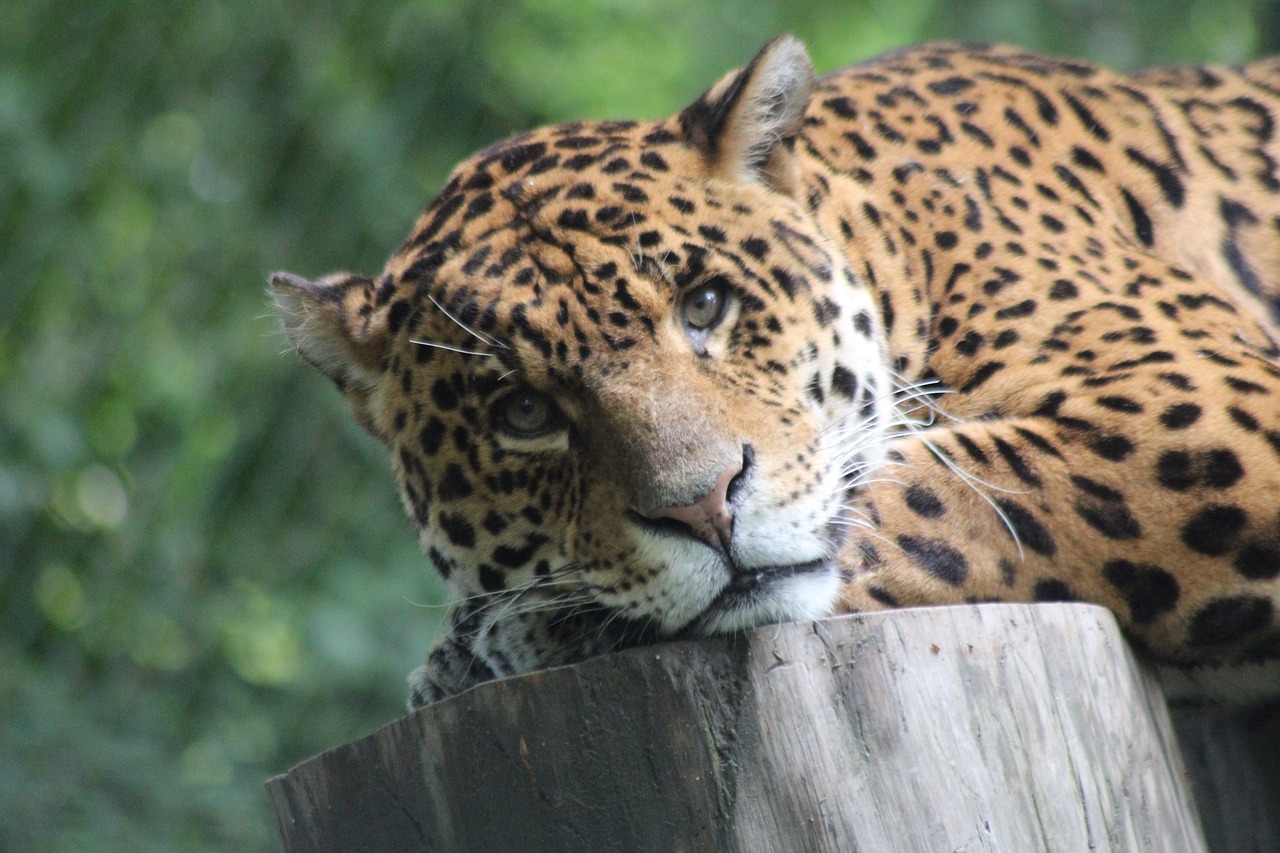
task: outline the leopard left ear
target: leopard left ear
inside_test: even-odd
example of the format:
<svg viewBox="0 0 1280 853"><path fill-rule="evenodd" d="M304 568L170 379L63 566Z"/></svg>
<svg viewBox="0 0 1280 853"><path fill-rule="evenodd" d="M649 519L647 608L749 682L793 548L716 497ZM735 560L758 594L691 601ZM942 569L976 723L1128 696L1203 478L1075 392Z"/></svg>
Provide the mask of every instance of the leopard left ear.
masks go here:
<svg viewBox="0 0 1280 853"><path fill-rule="evenodd" d="M335 274L314 282L286 271L271 275L271 292L284 328L299 354L333 381L346 398L357 422L375 437L385 440L387 434L379 420L375 397L384 371L389 342L387 311L377 304L375 284L369 277L352 274Z"/></svg>
<svg viewBox="0 0 1280 853"><path fill-rule="evenodd" d="M793 196L799 189L799 172L794 151L795 138L800 133L814 82L813 65L802 43L790 35L782 35L767 43L746 67L730 73L681 113L679 120L686 139L703 152L713 175L726 180L763 183Z"/></svg>

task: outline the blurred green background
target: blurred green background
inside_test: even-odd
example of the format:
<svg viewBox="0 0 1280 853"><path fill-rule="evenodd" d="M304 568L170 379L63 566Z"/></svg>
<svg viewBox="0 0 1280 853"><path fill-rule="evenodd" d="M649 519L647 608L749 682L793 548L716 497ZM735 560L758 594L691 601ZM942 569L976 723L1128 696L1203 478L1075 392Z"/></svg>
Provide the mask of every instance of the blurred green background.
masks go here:
<svg viewBox="0 0 1280 853"><path fill-rule="evenodd" d="M265 276L278 267L313 276L341 267L375 273L456 161L483 144L538 123L587 117L654 117L674 111L775 33L789 29L807 42L821 71L924 38L1003 40L1123 66L1201 59L1235 62L1280 49L1280 2L866 0L862 2L637 0L372 2L13 0L0 4L0 622L0 849L17 851L272 850L277 842L261 782L316 751L354 739L403 712L403 675L419 662L442 615L441 599L393 493L389 467L325 381L288 354L266 305Z"/></svg>

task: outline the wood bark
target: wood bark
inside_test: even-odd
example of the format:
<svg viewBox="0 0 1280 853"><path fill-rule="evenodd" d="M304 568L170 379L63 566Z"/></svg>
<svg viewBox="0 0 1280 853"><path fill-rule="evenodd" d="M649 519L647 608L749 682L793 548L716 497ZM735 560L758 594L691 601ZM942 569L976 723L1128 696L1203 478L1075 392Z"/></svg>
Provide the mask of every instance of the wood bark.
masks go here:
<svg viewBox="0 0 1280 853"><path fill-rule="evenodd" d="M1199 851L1207 849L1170 715L1154 677L1131 653L1109 611L1081 604L1000 605L901 610L766 627L744 635L645 647L477 688L393 722L365 738L314 757L267 783L285 850L633 850L1030 851L1107 850ZM1222 757L1197 756L1205 767ZM1194 750L1206 741L1188 736Z"/></svg>

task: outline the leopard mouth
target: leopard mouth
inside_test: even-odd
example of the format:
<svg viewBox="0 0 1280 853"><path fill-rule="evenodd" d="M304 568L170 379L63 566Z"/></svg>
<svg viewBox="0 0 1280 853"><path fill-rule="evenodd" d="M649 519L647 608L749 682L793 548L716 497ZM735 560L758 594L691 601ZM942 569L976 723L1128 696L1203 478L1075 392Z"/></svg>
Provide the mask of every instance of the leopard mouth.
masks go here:
<svg viewBox="0 0 1280 853"><path fill-rule="evenodd" d="M735 567L729 581L715 598L679 632L680 636L707 636L795 618L806 618L815 615L813 606L801 606L788 600L795 595L785 588L806 580L820 583L838 578L839 574L829 557L796 563L749 568Z"/></svg>

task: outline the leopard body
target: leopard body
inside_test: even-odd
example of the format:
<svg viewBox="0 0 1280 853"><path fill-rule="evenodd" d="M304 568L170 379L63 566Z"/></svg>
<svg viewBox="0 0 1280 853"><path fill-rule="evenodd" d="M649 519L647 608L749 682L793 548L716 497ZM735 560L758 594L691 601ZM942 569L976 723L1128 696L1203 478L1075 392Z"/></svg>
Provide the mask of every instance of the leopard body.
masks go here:
<svg viewBox="0 0 1280 853"><path fill-rule="evenodd" d="M802 45L782 36L674 117L654 122L579 122L541 129L492 146L462 163L379 276L274 277L275 296L297 348L344 391L358 420L389 449L402 496L432 565L458 592L450 628L411 680L414 707L488 680L639 643L861 610L988 601L1090 601L1111 609L1136 645L1175 668L1273 661L1280 652L1280 242L1280 61L1122 73L1009 48L934 44L904 50L816 79Z"/></svg>

